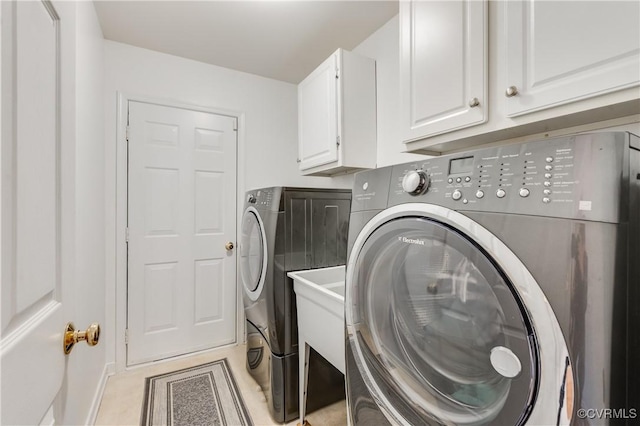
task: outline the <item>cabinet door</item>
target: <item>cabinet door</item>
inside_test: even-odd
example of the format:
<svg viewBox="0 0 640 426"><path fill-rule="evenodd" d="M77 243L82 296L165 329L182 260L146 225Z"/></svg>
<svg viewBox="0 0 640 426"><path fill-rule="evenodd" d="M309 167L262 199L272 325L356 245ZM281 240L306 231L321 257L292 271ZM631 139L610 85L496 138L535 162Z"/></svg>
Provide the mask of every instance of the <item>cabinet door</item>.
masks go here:
<svg viewBox="0 0 640 426"><path fill-rule="evenodd" d="M505 2L506 70L507 81L501 91L505 91L507 115L514 116L634 86L640 82L640 1L574 1L557 2L531 0L526 2L516 1ZM516 88L508 95L506 91L510 87Z"/></svg>
<svg viewBox="0 0 640 426"><path fill-rule="evenodd" d="M306 170L318 166L338 161L338 151L337 138L338 134L337 79L338 55L334 54L325 61L298 86L298 111L299 139L298 146L300 170Z"/></svg>
<svg viewBox="0 0 640 426"><path fill-rule="evenodd" d="M414 140L482 123L487 120L487 1L456 0L452 1L413 1L400 3L401 23L401 85L404 140Z"/></svg>

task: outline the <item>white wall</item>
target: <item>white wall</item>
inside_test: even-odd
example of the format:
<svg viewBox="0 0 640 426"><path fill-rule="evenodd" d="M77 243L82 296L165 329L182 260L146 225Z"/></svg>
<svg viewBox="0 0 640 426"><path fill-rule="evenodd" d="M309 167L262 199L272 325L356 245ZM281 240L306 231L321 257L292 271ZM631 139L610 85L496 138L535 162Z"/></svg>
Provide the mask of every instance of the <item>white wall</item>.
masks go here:
<svg viewBox="0 0 640 426"><path fill-rule="evenodd" d="M239 196L241 201L247 189L279 185L321 187L351 187L352 176L345 176L334 178L301 176L297 168L297 89L296 85L253 75L111 41L105 41L105 131L107 250L107 324L115 324L116 296L116 169L117 155L116 146L117 96L118 92L134 97L138 95L180 104L235 111L243 114L244 127L240 127L239 172ZM116 337L112 328L106 337L109 343L108 361L115 360Z"/></svg>
<svg viewBox="0 0 640 426"><path fill-rule="evenodd" d="M426 157L422 155L404 153L405 148L401 138L399 69L399 18L397 15L354 49L353 52L372 58L376 60L377 108L377 166L381 167L410 161Z"/></svg>
<svg viewBox="0 0 640 426"><path fill-rule="evenodd" d="M72 293L66 300L70 300L69 319L79 328L85 329L91 322L97 322L108 328L109 324L105 323L105 282L104 193L103 56L103 37L92 2L80 1L75 4L76 19L75 38L75 233L75 260ZM61 392L58 397L60 416L57 420L60 424L90 424L97 410L105 372L106 345L103 338L97 346L91 348L81 342L67 358L67 371ZM72 49L73 45L62 48Z"/></svg>

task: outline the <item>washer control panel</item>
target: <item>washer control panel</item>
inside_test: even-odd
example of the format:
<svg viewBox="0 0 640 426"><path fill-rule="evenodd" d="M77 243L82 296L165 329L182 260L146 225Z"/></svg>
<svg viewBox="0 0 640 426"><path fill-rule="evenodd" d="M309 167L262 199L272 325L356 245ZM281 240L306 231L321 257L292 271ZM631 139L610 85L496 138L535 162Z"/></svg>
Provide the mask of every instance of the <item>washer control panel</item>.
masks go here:
<svg viewBox="0 0 640 426"><path fill-rule="evenodd" d="M587 134L476 150L460 154L454 154L393 166L388 206L410 202L428 202L462 210L470 210L503 212L611 221L618 220L618 201L620 193L620 173L625 149L629 149L628 134L623 132Z"/></svg>

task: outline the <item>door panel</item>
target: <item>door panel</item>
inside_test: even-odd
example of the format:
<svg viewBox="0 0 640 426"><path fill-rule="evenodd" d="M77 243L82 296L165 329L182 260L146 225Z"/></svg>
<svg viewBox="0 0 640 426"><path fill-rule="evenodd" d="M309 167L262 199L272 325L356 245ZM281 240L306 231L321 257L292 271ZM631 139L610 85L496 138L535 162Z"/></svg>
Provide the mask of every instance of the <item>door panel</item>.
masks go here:
<svg viewBox="0 0 640 426"><path fill-rule="evenodd" d="M235 341L236 299L236 251L225 251L226 242L235 240L236 146L235 118L191 110L134 102L129 102L129 183L128 206L129 245L128 282L128 365L154 360L218 346Z"/></svg>
<svg viewBox="0 0 640 426"><path fill-rule="evenodd" d="M241 233L240 256L240 265L241 279L246 293L250 300L255 301L259 296L265 281L267 253L265 233L263 225L258 212L253 207L249 207L245 212L242 223Z"/></svg>
<svg viewBox="0 0 640 426"><path fill-rule="evenodd" d="M318 166L336 161L338 157L338 152L336 144L338 134L337 77L338 60L337 55L333 55L324 62L298 86L299 118L299 170L305 170Z"/></svg>
<svg viewBox="0 0 640 426"><path fill-rule="evenodd" d="M49 2L1 2L2 33L2 125L2 281L1 294L2 306L0 351L2 410L0 424L38 424L44 421L53 421L51 406L61 387L65 371L65 358L62 348L62 335L66 313L63 308L61 273L61 224L60 171L61 139L60 45L59 36L61 21L55 7Z"/></svg>
<svg viewBox="0 0 640 426"><path fill-rule="evenodd" d="M404 140L414 140L486 122L488 115L487 79L488 59L487 41L488 37L487 13L488 1L422 1L400 2L401 20L401 85Z"/></svg>
<svg viewBox="0 0 640 426"><path fill-rule="evenodd" d="M507 115L512 117L639 85L640 79L640 28L639 24L640 4L636 1L589 1L580 3L579 10L574 2L529 1L525 2L504 2L506 23L506 80L504 89L511 85L518 88L517 96L505 98Z"/></svg>
<svg viewBox="0 0 640 426"><path fill-rule="evenodd" d="M509 249L501 239L467 216L444 207L426 203L406 203L384 209L361 227L352 247L345 280L345 322L351 350L367 387L391 423L512 424L571 424L576 393L566 391L568 381L576 382L566 342L555 314L540 286L516 254ZM535 404L526 403L527 397L535 397Z"/></svg>
<svg viewBox="0 0 640 426"><path fill-rule="evenodd" d="M511 286L485 253L453 229L424 218L407 217L387 222L370 235L354 268L354 282L357 290L352 292L359 329L356 344L366 353L370 371L385 371L387 381L377 376L373 379L389 394L410 397L416 406L403 415L409 417L422 411L427 418L423 424L438 419L457 424L521 424L522 415L527 412L535 394L537 363L531 328L514 295Z"/></svg>

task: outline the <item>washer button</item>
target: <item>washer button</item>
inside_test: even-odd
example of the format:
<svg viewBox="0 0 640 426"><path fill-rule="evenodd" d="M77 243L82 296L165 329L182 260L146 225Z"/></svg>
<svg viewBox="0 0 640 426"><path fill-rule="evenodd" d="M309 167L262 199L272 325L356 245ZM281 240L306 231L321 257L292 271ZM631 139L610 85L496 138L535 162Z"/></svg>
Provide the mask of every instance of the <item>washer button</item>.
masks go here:
<svg viewBox="0 0 640 426"><path fill-rule="evenodd" d="M471 180L472 179L468 176L467 176L464 178L465 182L470 182Z"/></svg>
<svg viewBox="0 0 640 426"><path fill-rule="evenodd" d="M451 183L449 184L453 183L453 178L449 178L448 181L448 183Z"/></svg>
<svg viewBox="0 0 640 426"><path fill-rule="evenodd" d="M466 198L462 200L463 204L467 204L468 202L468 201Z"/></svg>
<svg viewBox="0 0 640 426"><path fill-rule="evenodd" d="M549 189L544 189L543 192L544 195L549 195L553 192Z"/></svg>
<svg viewBox="0 0 640 426"><path fill-rule="evenodd" d="M550 179L552 176L552 174L550 173L545 173L544 176L546 179Z"/></svg>
<svg viewBox="0 0 640 426"><path fill-rule="evenodd" d="M551 165L545 165L545 170L549 171L552 170L553 170L553 166Z"/></svg>
<svg viewBox="0 0 640 426"><path fill-rule="evenodd" d="M554 158L552 157L546 157L545 161L548 163L552 163L554 160Z"/></svg>
<svg viewBox="0 0 640 426"><path fill-rule="evenodd" d="M475 195L476 195L477 199L478 197L479 199L484 197L484 192L482 190L478 190Z"/></svg>
<svg viewBox="0 0 640 426"><path fill-rule="evenodd" d="M462 194L459 190L455 190L452 194L452 198L456 201L461 199L459 198L462 198Z"/></svg>
<svg viewBox="0 0 640 426"><path fill-rule="evenodd" d="M543 203L550 203L551 199L549 197L545 197L542 199Z"/></svg>
<svg viewBox="0 0 640 426"><path fill-rule="evenodd" d="M461 177L457 177L459 178L456 178L456 182L459 183L462 181Z"/></svg>
<svg viewBox="0 0 640 426"><path fill-rule="evenodd" d="M551 186L551 182L550 181L546 181L543 183L545 187L549 187Z"/></svg>
<svg viewBox="0 0 640 426"><path fill-rule="evenodd" d="M496 193L496 196L499 198L504 198L506 196L506 192L502 189L498 189Z"/></svg>
<svg viewBox="0 0 640 426"><path fill-rule="evenodd" d="M521 188L519 191L519 195L522 197L528 197L530 193L529 189L525 188Z"/></svg>

